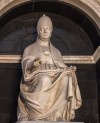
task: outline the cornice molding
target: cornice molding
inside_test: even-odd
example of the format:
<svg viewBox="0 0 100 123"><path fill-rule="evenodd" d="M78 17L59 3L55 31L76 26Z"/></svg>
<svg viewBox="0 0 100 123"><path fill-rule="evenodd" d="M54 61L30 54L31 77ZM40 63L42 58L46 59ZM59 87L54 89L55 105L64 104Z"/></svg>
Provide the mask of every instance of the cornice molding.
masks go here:
<svg viewBox="0 0 100 123"><path fill-rule="evenodd" d="M93 56L92 55L94 62L95 60L95 64L100 58L100 45L94 53Z"/></svg>
<svg viewBox="0 0 100 123"><path fill-rule="evenodd" d="M67 63L70 64L96 64L97 62L100 58L100 46L99 46L92 56L63 56L64 63L67 64ZM0 63L20 63L22 58L22 56L20 55L0 55Z"/></svg>

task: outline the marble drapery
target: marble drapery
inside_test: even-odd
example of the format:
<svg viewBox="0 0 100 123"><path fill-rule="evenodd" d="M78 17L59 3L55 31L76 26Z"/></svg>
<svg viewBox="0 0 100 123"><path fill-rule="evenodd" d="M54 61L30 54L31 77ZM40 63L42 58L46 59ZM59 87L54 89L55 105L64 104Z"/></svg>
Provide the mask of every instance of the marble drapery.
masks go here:
<svg viewBox="0 0 100 123"><path fill-rule="evenodd" d="M35 43L31 45L26 48L23 55L22 64L23 76L20 88L20 93L18 101L19 106L18 107L18 120L30 121L34 120L38 120L57 121L69 121L75 117L75 110L79 108L80 107L82 102L80 93L75 72L75 69L66 66L63 62L61 54L58 49L57 49L50 43L49 51L49 55L44 54L43 48L40 44L38 40ZM31 69L30 64L39 56L41 60L43 64L42 64L38 67L36 67ZM48 56L47 61L51 61L50 62L44 62L44 59ZM42 82L43 79L43 82L47 84L45 88Z"/></svg>

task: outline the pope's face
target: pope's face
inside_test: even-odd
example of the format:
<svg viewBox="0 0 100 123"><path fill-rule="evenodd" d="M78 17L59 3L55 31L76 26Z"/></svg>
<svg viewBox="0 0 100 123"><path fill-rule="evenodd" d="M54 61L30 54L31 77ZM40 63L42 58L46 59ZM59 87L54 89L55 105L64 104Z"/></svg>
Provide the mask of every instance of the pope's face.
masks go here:
<svg viewBox="0 0 100 123"><path fill-rule="evenodd" d="M42 25L38 31L38 35L40 39L40 40L44 41L48 41L50 39L52 31L52 28L50 26L44 25L43 26Z"/></svg>

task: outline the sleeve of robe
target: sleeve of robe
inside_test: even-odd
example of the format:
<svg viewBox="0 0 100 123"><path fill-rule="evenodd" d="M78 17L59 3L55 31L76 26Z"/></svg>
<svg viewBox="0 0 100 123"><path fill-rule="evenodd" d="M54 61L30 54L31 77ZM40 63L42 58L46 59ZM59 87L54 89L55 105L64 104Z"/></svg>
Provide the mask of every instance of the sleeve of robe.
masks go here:
<svg viewBox="0 0 100 123"><path fill-rule="evenodd" d="M36 57L34 56L36 55L30 55L28 49L29 51L29 47L27 47L24 51L21 64L22 64L22 69L24 80L26 81L31 80L27 77L31 74L31 72L33 61Z"/></svg>

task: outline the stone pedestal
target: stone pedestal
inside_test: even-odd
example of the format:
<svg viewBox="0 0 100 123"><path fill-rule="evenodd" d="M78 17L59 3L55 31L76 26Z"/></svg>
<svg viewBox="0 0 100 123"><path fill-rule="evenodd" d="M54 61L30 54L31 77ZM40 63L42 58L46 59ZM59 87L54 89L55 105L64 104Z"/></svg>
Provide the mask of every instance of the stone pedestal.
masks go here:
<svg viewBox="0 0 100 123"><path fill-rule="evenodd" d="M83 122L57 122L45 121L19 121L15 123L85 123Z"/></svg>

